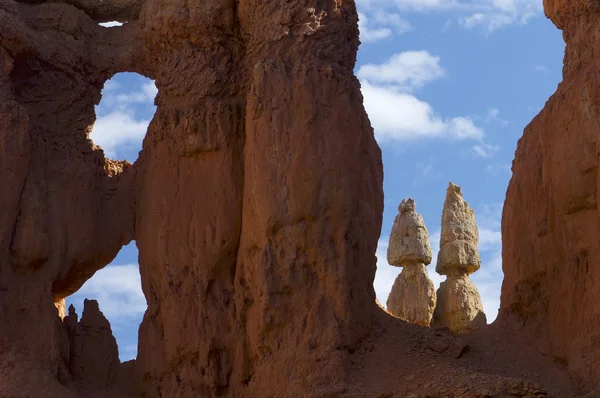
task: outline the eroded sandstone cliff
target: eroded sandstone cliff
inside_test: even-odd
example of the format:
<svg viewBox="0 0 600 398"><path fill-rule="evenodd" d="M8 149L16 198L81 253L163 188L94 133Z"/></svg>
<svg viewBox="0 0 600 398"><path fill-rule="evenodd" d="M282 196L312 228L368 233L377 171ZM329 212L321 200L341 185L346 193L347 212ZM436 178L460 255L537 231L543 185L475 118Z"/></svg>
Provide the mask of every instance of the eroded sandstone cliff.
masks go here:
<svg viewBox="0 0 600 398"><path fill-rule="evenodd" d="M468 393L538 397L545 393L535 381L564 398L572 395L559 367L566 361L580 385L589 390L597 379L598 329L598 204L597 90L594 85L597 6L590 1L546 2L548 12L564 31L568 43L564 84L521 140L504 217L506 283L503 291L502 326L495 325L458 340L439 330L429 332L392 318L377 307L372 285L383 204L381 156L363 108L359 85L353 73L358 42L357 17L354 1L172 0L1 0L0 15L0 233L0 396L37 397L117 396L105 385L126 382L128 394L152 397L264 397L379 396L463 396ZM134 239L138 242L143 290L149 304L140 331L137 362L122 365L115 381L115 347L106 321L93 304L80 323L57 315L63 300L114 258L120 247ZM137 72L156 80L158 109L135 165L109 160L87 139L102 86L115 72ZM513 325L539 332L541 345L559 358L556 365L537 353L504 329ZM127 24L106 30L97 24L113 19ZM94 363L95 349L107 354ZM95 383L95 396L84 389Z"/></svg>
<svg viewBox="0 0 600 398"><path fill-rule="evenodd" d="M375 251L383 206L381 156L364 110L359 85L353 73L358 42L357 15L354 2L337 0L281 2L216 0L193 2L183 0L113 1L1 1L0 10L0 177L6 189L1 197L0 234L0 320L0 352L15 351L15 358L31 358L39 369L68 386L73 376L55 343L64 337L54 304L73 292L111 260L122 246L135 238L140 251L139 264L148 307L140 329L139 354L134 371L138 389L149 396L185 397L220 394L258 396L267 391L280 397L293 386L295 394L333 388L342 381L348 355L369 332L374 306ZM133 166L107 160L87 138L103 83L117 72L137 72L154 79L159 90L156 115L151 124L138 161ZM128 23L108 30L97 24L111 19Z"/></svg>
<svg viewBox="0 0 600 398"><path fill-rule="evenodd" d="M562 30L566 45L562 83L541 112L525 130L523 137L519 142L513 167L513 176L507 194L502 223L504 279L500 319L516 329L528 332L532 341L557 361L567 366L573 378L582 390L600 389L600 252L600 175L598 171L600 155L600 60L597 55L600 44L600 2L584 0L544 0L546 14Z"/></svg>

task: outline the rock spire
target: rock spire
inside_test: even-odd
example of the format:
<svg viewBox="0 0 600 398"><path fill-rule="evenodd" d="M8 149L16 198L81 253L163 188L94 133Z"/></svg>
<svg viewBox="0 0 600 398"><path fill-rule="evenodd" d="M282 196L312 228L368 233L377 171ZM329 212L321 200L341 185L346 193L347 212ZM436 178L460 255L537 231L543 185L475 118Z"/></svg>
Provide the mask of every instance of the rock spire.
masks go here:
<svg viewBox="0 0 600 398"><path fill-rule="evenodd" d="M478 248L479 235L474 212L463 198L461 188L450 182L448 189L443 211L440 244L436 268L437 273L447 276L447 280L441 283L437 293L437 305L434 312L432 324L446 326L455 333L466 333L486 325L487 323L479 293L474 283L470 280L469 275L479 269L481 264Z"/></svg>
<svg viewBox="0 0 600 398"><path fill-rule="evenodd" d="M433 283L428 276L426 266L431 263L432 255L428 231L420 214L416 212L416 206L413 199L402 200L398 209L399 213L394 222L387 254L388 262L392 265L404 268L396 280L387 301L387 309L389 313L408 322L424 326L429 326L436 303L436 295Z"/></svg>

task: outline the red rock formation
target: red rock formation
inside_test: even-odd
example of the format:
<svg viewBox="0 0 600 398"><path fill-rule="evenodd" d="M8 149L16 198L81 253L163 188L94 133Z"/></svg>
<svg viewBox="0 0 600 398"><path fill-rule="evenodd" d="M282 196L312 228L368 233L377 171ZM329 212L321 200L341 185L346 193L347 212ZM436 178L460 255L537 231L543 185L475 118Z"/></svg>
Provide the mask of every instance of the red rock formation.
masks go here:
<svg viewBox="0 0 600 398"><path fill-rule="evenodd" d="M219 391L237 395L245 384L258 397L269 391L277 396L294 384L297 392L338 382L346 351L368 332L374 298L372 283L375 267L374 253L382 216L381 158L362 106L358 83L352 73L357 45L356 14L352 2L324 2L315 10L313 0L289 3L241 2L237 9L225 0L192 12L188 20L181 21L176 14L157 10L180 7L178 1L146 3L139 18L145 22L141 33L157 61L158 111L151 126L138 165L138 201L136 230L143 284L149 307L140 330L138 369L149 390L195 396L200 392ZM190 40L206 50L199 52L190 47ZM173 34L173 26L180 23L178 36ZM180 297L198 297L198 301L184 300Z"/></svg>
<svg viewBox="0 0 600 398"><path fill-rule="evenodd" d="M68 333L70 345L69 354L69 369L74 380L99 387L104 388L114 385L117 379L120 364L116 339L114 337L109 323L100 310L97 301L85 299L81 321L79 321L73 305L69 306L69 314L64 320Z"/></svg>
<svg viewBox="0 0 600 398"><path fill-rule="evenodd" d="M107 1L66 0L61 2L3 0L0 6L0 179L9 188L1 195L0 236L0 320L0 353L12 346L57 376L65 371L58 341L64 338L53 304L76 290L134 237L138 242L143 289L149 306L140 329L139 356L134 369L146 394L179 397L222 394L257 396L285 394L333 388L342 380L348 354L370 330L374 304L375 251L383 207L381 156L361 102L360 86L353 74L358 38L355 2L305 0L288 2L213 0L189 4L185 0ZM106 160L87 138L102 85L110 76L123 71L138 72L156 80L158 108L137 163L132 167ZM114 19L129 23L120 28L104 29L96 23Z"/></svg>
<svg viewBox="0 0 600 398"><path fill-rule="evenodd" d="M1 0L0 11L0 210L0 396L70 397L81 383L112 383L116 352L106 324L94 307L76 327L69 316L65 327L54 306L114 258L121 246L135 238L139 247L142 284L149 306L140 329L138 359L124 368L145 396L181 397L344 396L358 349L368 351L369 338L390 338L407 346L384 351L407 367L425 369L440 358L422 357L411 349L420 332L407 330L377 308L372 284L383 203L381 157L361 102L358 80L353 75L358 38L355 2L336 0L265 1L261 0L107 0L100 2L89 0ZM594 326L597 278L597 188L596 91L594 85L595 10L557 3L556 17L569 40L565 84L521 142L505 216L507 282L504 287L503 318L525 320L525 328L538 328L553 352L567 357L575 375L589 386L597 372L591 365L598 357ZM87 138L104 82L117 72L137 72L156 80L158 109L135 166L108 160ZM98 348L71 346L68 331L86 326L81 342L101 335L102 347L109 347L99 369L88 367ZM495 372L512 373L515 355L497 368L481 357L471 362L492 385ZM454 373L424 391L446 391L463 372L447 362L442 369ZM97 23L114 19L128 24L107 30ZM566 135L560 127L577 129ZM474 349L475 356L488 351ZM468 352L459 359L470 361Z"/></svg>
<svg viewBox="0 0 600 398"><path fill-rule="evenodd" d="M0 198L0 349L0 368L28 368L19 378L1 377L0 384L21 382L27 388L39 387L38 378L54 377L66 383L69 379L60 342L66 337L53 303L75 291L99 269L111 261L122 245L133 238L133 172L111 177L105 173L105 162L101 151L94 149L87 137L88 128L94 121L94 104L100 100L99 92L105 80L114 72L117 55L110 50L112 39L81 11L64 4L22 4L8 0L0 2L0 178L3 188Z"/></svg>
<svg viewBox="0 0 600 398"><path fill-rule="evenodd" d="M600 153L599 121L600 117L600 61L596 53L600 46L600 3L584 0L544 0L546 14L562 30L566 45L562 83L541 112L525 130L524 136L519 142L513 167L513 176L507 194L502 225L504 282L502 291L501 320L527 332L540 348L561 363L567 364L573 378L582 390L600 389L600 237L600 176L598 172Z"/></svg>

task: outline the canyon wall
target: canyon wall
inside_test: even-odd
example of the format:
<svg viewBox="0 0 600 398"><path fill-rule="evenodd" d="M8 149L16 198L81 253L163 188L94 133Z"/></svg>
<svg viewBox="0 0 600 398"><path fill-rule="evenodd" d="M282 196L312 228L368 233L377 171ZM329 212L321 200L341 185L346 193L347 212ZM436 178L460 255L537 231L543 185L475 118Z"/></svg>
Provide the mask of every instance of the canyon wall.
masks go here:
<svg viewBox="0 0 600 398"><path fill-rule="evenodd" d="M363 107L359 84L353 73L358 42L357 16L354 1L326 0L277 1L225 0L69 1L7 0L0 2L0 178L6 188L0 198L0 371L17 363L26 370L32 366L64 386L74 380L64 351L67 335L54 306L112 260L122 246L134 239L138 242L142 287L149 306L139 331L139 355L133 370L138 391L149 396L246 396L323 394L340 388L350 353L369 332L376 305L372 286L383 206L381 155ZM136 164L107 160L88 138L103 83L117 72L136 72L154 79L159 90L156 114L151 124ZM121 27L103 28L98 23L113 20L127 23Z"/></svg>
<svg viewBox="0 0 600 398"><path fill-rule="evenodd" d="M600 226L600 175L598 171L600 156L600 59L596 53L600 48L600 2L584 0L544 0L546 14L562 30L566 45L562 83L541 112L525 130L523 137L519 142L513 167L513 176L508 189L502 222L504 279L500 320L519 330L527 332L530 339L557 362L567 366L574 381L584 390L600 388Z"/></svg>
<svg viewBox="0 0 600 398"><path fill-rule="evenodd" d="M37 388L50 388L36 396L66 396L56 380L66 384L69 379L66 330L53 304L79 289L94 273L112 260L122 246L134 237L134 184L133 175L126 165L116 162L105 162L102 151L92 145L87 136L95 118L94 104L98 103L103 82L113 74L116 55L110 55L111 39L83 12L65 4L19 4L9 0L0 2L0 180L3 186L0 198L0 343L0 396L16 396L4 387L6 383L20 383L26 391Z"/></svg>

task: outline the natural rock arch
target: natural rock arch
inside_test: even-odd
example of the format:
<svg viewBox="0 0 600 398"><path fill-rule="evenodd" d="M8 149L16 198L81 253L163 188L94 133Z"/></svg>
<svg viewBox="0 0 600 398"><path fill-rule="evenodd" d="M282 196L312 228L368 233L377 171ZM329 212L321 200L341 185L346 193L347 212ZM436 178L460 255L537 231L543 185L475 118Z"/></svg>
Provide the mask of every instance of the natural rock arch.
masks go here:
<svg viewBox="0 0 600 398"><path fill-rule="evenodd" d="M142 148L142 144L148 129L149 124L153 118L156 110L154 103L155 98L158 93L153 81L137 73L118 73L105 82L102 92L102 98L100 102L95 108L96 120L89 134L90 140L102 149L106 158L134 163L137 159Z"/></svg>
<svg viewBox="0 0 600 398"><path fill-rule="evenodd" d="M362 106L359 85L352 71L358 44L357 17L353 3L303 1L285 5L223 0L187 8L182 1L147 1L142 4L109 2L107 9L83 2L30 4L10 1L2 3L2 109L4 136L13 139L1 162L3 176L15 189L2 197L8 211L2 215L2 284L9 286L2 303L25 303L21 292L26 291L31 312L23 316L18 309L4 304L1 315L14 334L3 334L0 345L37 360L37 368L67 379L59 348L53 342L62 339L52 303L77 290L95 271L109 263L121 246L136 238L140 251L142 282L149 306L140 330L140 349L135 369L147 394L239 394L244 390L283 392L291 382L301 389L332 388L332 377L344 367L346 353L368 334L375 309L372 282L375 266L375 250L383 206L381 156ZM122 71L137 72L156 80L160 92L156 100L158 107L138 162L132 168L108 161L90 147L83 132L93 121L93 108L105 79ZM61 23L46 28L52 47L36 32L44 21L60 19ZM57 332L38 342L38 333L20 334L23 327ZM106 29L97 22L128 20L124 26ZM50 93L62 95L50 104ZM15 292L16 281L26 287ZM333 94L336 106L328 106Z"/></svg>
<svg viewBox="0 0 600 398"><path fill-rule="evenodd" d="M314 0L283 2L216 0L188 4L186 0L106 1L69 0L58 2L4 0L0 7L0 179L7 188L0 197L0 350L1 392L28 387L33 396L68 396L70 376L65 355L64 328L52 303L77 290L96 270L108 264L122 246L135 238L139 246L142 283L149 307L140 330L140 349L131 380L138 381L138 389L150 396L322 396L348 393L345 384L369 379L352 361L375 365L373 341L389 339L394 360L402 360L398 343L451 355L436 358L445 377L424 392L442 395L461 391L480 391L538 393L528 383L517 384L481 360L470 363L483 385L461 387L456 380L472 370L455 367L452 359L463 354L465 345L441 334L430 335L388 319L376 306L372 284L383 203L381 155L362 105L359 85L352 71L358 44L357 17L354 1ZM570 116L582 126L572 142L585 141L587 164L574 168L570 155L577 145L559 140L542 141L531 126L520 146L505 213L505 239L522 240L509 244L505 258L505 291L502 307L505 324L537 328L552 353L566 353L583 390L594 387L594 363L600 355L593 347L585 357L582 351L596 340L595 312L579 306L565 322L558 316L562 301L592 303L599 289L594 285L597 242L587 238L576 239L578 226L597 237L597 203L592 201L598 155L581 131L595 131L594 86L580 72L595 64L592 50L578 55L578 44L595 37L598 9L587 1L546 1L546 8L567 36L566 84L538 119L553 127L559 97L583 92L567 89L580 83L589 97ZM103 83L115 72L137 72L155 80L159 89L158 108L139 159L132 168L111 162L92 149L85 135ZM577 257L576 281L591 285L582 294L573 283L560 286L561 266L541 252L556 241L562 258ZM547 152L551 150L582 179L561 178ZM537 198L543 206L529 222L513 225ZM571 323L582 327L585 337L561 333ZM520 245L531 236L543 237L529 253ZM531 182L526 160L533 159L539 172ZM108 30L97 24L114 20L129 23ZM557 231L563 221L572 233L565 238ZM468 344L482 344L482 337L473 336ZM576 338L572 351L566 352L569 338Z"/></svg>

